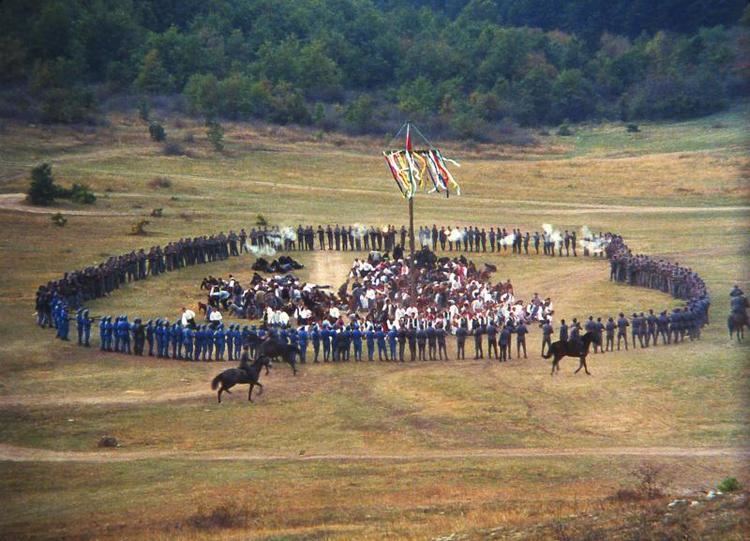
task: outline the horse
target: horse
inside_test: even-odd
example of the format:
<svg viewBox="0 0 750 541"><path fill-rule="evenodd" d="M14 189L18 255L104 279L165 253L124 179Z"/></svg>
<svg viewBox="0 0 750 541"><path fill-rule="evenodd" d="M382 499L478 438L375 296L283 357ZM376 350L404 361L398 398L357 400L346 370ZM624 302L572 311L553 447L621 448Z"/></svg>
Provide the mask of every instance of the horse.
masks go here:
<svg viewBox="0 0 750 541"><path fill-rule="evenodd" d="M727 323L730 336L730 340L736 332L738 342L741 342L744 337L744 327L748 325L748 318L747 314L740 311L734 311L729 315Z"/></svg>
<svg viewBox="0 0 750 541"><path fill-rule="evenodd" d="M296 365L296 356L302 353L297 346L292 345L277 341L273 339L269 339L262 342L256 349L256 355L258 359L264 358L273 359L281 358L291 366L294 376L297 372Z"/></svg>
<svg viewBox="0 0 750 541"><path fill-rule="evenodd" d="M586 374L591 375L587 368L586 359L592 342L600 346L601 341L598 333L590 332L586 332L581 338L581 347L577 348L573 342L569 341L557 341L551 344L547 353L542 356L546 359L553 357L551 376L557 371L559 371L559 362L564 356L578 357L580 361L579 366L574 373L578 373L583 367Z"/></svg>
<svg viewBox="0 0 750 541"><path fill-rule="evenodd" d="M234 368L228 369L220 373L211 381L211 390L218 390L218 402L221 403L221 396L224 391L231 394L230 388L238 384L249 384L248 401L253 402L251 397L253 388L257 385L260 389L259 394L262 394L263 386L259 383L259 379L261 370L265 365L267 373L270 365L270 359L266 357L262 357L255 360L251 365L247 365L242 368Z"/></svg>

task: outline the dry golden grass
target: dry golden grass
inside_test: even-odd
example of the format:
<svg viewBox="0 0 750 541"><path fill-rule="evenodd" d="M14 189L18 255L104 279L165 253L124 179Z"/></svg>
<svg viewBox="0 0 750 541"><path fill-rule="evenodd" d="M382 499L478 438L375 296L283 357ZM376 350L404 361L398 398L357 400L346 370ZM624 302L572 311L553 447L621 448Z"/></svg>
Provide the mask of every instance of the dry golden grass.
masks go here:
<svg viewBox="0 0 750 541"><path fill-rule="evenodd" d="M461 532L470 538L509 537L550 538L554 520L597 514L614 526L639 510L606 498L633 481L629 473L644 459L670 466L670 492L708 489L729 474L748 484L742 456L588 456L584 449L659 448L735 448L747 446L748 349L729 342L724 327L728 290L734 282L749 290L747 185L743 107L718 119L725 128L715 130L716 118L671 125L648 125L634 138L620 126L582 126L573 138L541 138L537 145L521 149L448 144L447 151L463 160L457 173L466 191L462 198L419 197L416 224L446 223L538 229L547 221L563 229L613 230L623 234L635 251L673 258L696 269L706 279L713 298L712 323L699 343L591 357L592 378L573 376L574 361L564 361L561 375L553 379L539 356L539 334L529 338L529 359L501 365L485 362L305 366L296 379L281 365L265 380L267 392L250 406L240 390L218 408L207 382L224 365L183 363L109 355L55 342L50 332L38 331L31 317L35 286L64 272L122 252L178 238L251 225L259 212L275 223L403 223L405 207L388 180L378 152L383 141L265 126L227 125L227 152L212 153L201 124L182 119L179 129L167 122L168 136L186 147L189 157L167 157L147 137L145 125L130 117L114 117L109 127L83 132L57 127L12 126L0 133L0 181L6 194L25 190L30 165L50 159L60 183L87 182L97 191L96 215L70 215L66 228L54 227L48 215L0 209L0 295L5 305L0 315L0 444L13 447L22 459L27 448L71 453L141 453L142 460L123 462L0 462L0 537L191 539L422 539ZM610 284L606 261L481 254L474 259L498 264L498 279L510 278L523 298L536 292L554 299L559 319L672 306L674 301L660 293ZM176 318L180 307L202 299L198 285L204 274L250 276L251 257L245 256L131 285L91 305L92 312ZM354 254L300 253L302 279L339 286ZM225 528L200 529L190 517L209 514L225 502L248 520ZM131 225L154 208L164 208L164 217L151 219L147 238L128 235ZM289 461L215 460L221 453L289 457ZM105 432L121 439L122 449L97 452L96 443ZM581 456L534 457L535 449L581 449ZM528 450L529 457L475 456L500 449ZM301 455L342 455L340 460L298 461ZM154 177L167 177L172 185L154 188ZM212 460L185 460L186 455L198 452ZM380 460L383 455L404 455L404 460ZM194 133L195 143L181 143L187 133Z"/></svg>

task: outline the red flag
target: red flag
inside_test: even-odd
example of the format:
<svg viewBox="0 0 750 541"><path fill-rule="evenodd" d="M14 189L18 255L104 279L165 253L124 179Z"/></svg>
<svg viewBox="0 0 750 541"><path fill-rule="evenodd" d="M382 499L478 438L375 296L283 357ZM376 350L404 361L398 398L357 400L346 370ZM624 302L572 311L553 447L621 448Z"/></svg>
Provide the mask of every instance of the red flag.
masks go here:
<svg viewBox="0 0 750 541"><path fill-rule="evenodd" d="M406 151L411 152L412 150L412 146L410 130L410 126L411 125L407 124L407 128L405 145Z"/></svg>

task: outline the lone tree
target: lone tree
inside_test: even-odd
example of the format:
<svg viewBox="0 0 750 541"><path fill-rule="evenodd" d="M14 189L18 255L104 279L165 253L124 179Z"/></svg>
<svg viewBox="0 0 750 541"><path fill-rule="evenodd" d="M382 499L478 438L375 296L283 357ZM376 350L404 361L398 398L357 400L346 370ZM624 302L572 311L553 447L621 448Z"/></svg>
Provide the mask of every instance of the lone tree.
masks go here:
<svg viewBox="0 0 750 541"><path fill-rule="evenodd" d="M163 142L166 138L166 132L163 126L158 122L154 121L149 124L149 132L151 139L157 142Z"/></svg>
<svg viewBox="0 0 750 541"><path fill-rule="evenodd" d="M48 163L43 163L33 168L31 174L31 184L27 194L30 202L35 205L44 206L48 206L52 204L59 190L55 184L52 174L52 166Z"/></svg>
<svg viewBox="0 0 750 541"><path fill-rule="evenodd" d="M223 140L224 136L224 129L219 123L214 121L208 124L207 136L213 147L215 151L220 152L224 149L224 144Z"/></svg>

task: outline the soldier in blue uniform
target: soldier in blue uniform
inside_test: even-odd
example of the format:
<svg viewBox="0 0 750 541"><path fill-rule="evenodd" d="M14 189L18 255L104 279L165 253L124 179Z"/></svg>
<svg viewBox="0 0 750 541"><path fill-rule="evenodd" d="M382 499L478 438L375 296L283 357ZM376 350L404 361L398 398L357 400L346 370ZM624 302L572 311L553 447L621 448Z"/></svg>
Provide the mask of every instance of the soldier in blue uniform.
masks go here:
<svg viewBox="0 0 750 541"><path fill-rule="evenodd" d="M365 338L367 353L368 361L374 361L375 345L375 332L372 323L366 327L365 333Z"/></svg>
<svg viewBox="0 0 750 541"><path fill-rule="evenodd" d="M193 361L194 341L195 333L193 329L188 326L183 331L183 342L184 356L185 360Z"/></svg>
<svg viewBox="0 0 750 541"><path fill-rule="evenodd" d="M172 327L172 332L171 336L172 342L172 357L175 359L182 359L183 336L183 331L180 322L176 321Z"/></svg>
<svg viewBox="0 0 750 541"><path fill-rule="evenodd" d="M549 319L545 319L540 326L542 330L542 341L541 352L543 356L545 353L545 347L548 352L551 345L551 337L554 332L554 329Z"/></svg>
<svg viewBox="0 0 750 541"><path fill-rule="evenodd" d="M631 331L632 347L635 349L637 345L637 339L640 339L641 329L641 320L636 313L633 313L631 317ZM641 348L643 345L641 342Z"/></svg>
<svg viewBox="0 0 750 541"><path fill-rule="evenodd" d="M227 357L229 361L234 361L234 346L235 342L234 339L235 325L231 323L225 331L225 341L226 345Z"/></svg>
<svg viewBox="0 0 750 541"><path fill-rule="evenodd" d="M146 336L146 340L148 344L148 355L153 357L154 353L154 334L155 330L154 326L153 321L149 319L146 324L145 329Z"/></svg>
<svg viewBox="0 0 750 541"><path fill-rule="evenodd" d="M448 354L446 344L446 335L447 333L443 325L443 321L438 321L435 327L435 332L437 340L438 348L438 356L440 360L448 360Z"/></svg>
<svg viewBox="0 0 750 541"><path fill-rule="evenodd" d="M324 362L328 362L330 358L331 348L331 343L332 339L331 330L328 324L328 322L324 322L323 328L321 332L321 337L323 345L323 358Z"/></svg>
<svg viewBox="0 0 750 541"><path fill-rule="evenodd" d="M657 336L661 336L663 344L667 344L671 343L670 339L669 330L670 321L666 311L662 311L657 319ZM655 341L656 344L656 338Z"/></svg>
<svg viewBox="0 0 750 541"><path fill-rule="evenodd" d="M84 347L90 347L90 341L91 327L94 320L90 316L89 310L84 308L83 315L83 343Z"/></svg>
<svg viewBox="0 0 750 541"><path fill-rule="evenodd" d="M484 358L483 352L482 337L485 332L485 327L483 321L480 319L474 318L472 321L472 334L474 338L475 360Z"/></svg>
<svg viewBox="0 0 750 541"><path fill-rule="evenodd" d="M516 337L517 345L517 353L520 360L521 347L523 349L523 356L525 360L527 358L526 343L526 334L528 334L528 329L522 319L515 328Z"/></svg>
<svg viewBox="0 0 750 541"><path fill-rule="evenodd" d="M657 318L654 313L653 309L649 309L649 313L646 319L646 326L647 330L645 342L647 347L652 343L655 347L657 344L657 336L656 332L657 324Z"/></svg>
<svg viewBox="0 0 750 541"><path fill-rule="evenodd" d="M437 336L432 322L430 321L426 330L427 337L428 353L428 357L431 362L437 359Z"/></svg>
<svg viewBox="0 0 750 541"><path fill-rule="evenodd" d="M133 351L135 355L142 356L143 354L145 343L145 329L140 318L135 318L132 325L133 343Z"/></svg>
<svg viewBox="0 0 750 541"><path fill-rule="evenodd" d="M406 330L407 334L407 344L409 349L410 361L415 361L416 357L417 341L416 336L417 330L415 321L412 321Z"/></svg>
<svg viewBox="0 0 750 541"><path fill-rule="evenodd" d="M465 342L468 335L468 331L466 323L463 319L456 331L457 360L465 360Z"/></svg>
<svg viewBox="0 0 750 541"><path fill-rule="evenodd" d="M486 327L487 342L488 354L488 359L493 359L493 351L494 353L494 358L499 359L499 355L497 339L498 329L494 321L490 320Z"/></svg>
<svg viewBox="0 0 750 541"><path fill-rule="evenodd" d="M78 343L79 347L83 345L83 308L79 308L76 312L76 323Z"/></svg>
<svg viewBox="0 0 750 541"><path fill-rule="evenodd" d="M309 336L306 326L303 326L298 329L297 334L297 344L300 351L299 357L302 364L306 363L307 348L308 344Z"/></svg>
<svg viewBox="0 0 750 541"><path fill-rule="evenodd" d="M100 347L100 351L105 351L107 343L106 342L106 327L108 316L104 315L101 319L99 325Z"/></svg>
<svg viewBox="0 0 750 541"><path fill-rule="evenodd" d="M244 329L242 332L240 329L240 325L236 323L234 331L232 335L232 339L234 343L234 352L235 360L240 356L243 344L243 338ZM247 326L244 327L247 329Z"/></svg>
<svg viewBox="0 0 750 541"><path fill-rule="evenodd" d="M131 354L130 326L126 316L123 315L121 319L119 327L121 344L123 354L124 353Z"/></svg>
<svg viewBox="0 0 750 541"><path fill-rule="evenodd" d="M561 322L559 332L559 340L563 342L567 342L569 338L569 334L568 327L564 319L562 319Z"/></svg>
<svg viewBox="0 0 750 541"><path fill-rule="evenodd" d="M377 342L378 351L378 355L379 361L388 361L388 351L386 347L386 334L381 325L379 325L376 330L375 334L375 338Z"/></svg>
<svg viewBox="0 0 750 541"><path fill-rule="evenodd" d="M320 347L321 337L321 332L319 327L317 323L314 323L310 332L310 337L312 342L314 358L313 360L314 364L319 362Z"/></svg>
<svg viewBox="0 0 750 541"><path fill-rule="evenodd" d="M355 323L350 333L351 339L353 345L354 353L354 359L357 363L362 361L362 333L357 323Z"/></svg>
<svg viewBox="0 0 750 541"><path fill-rule="evenodd" d="M215 349L215 361L224 361L224 354L226 343L226 336L225 331L222 324L220 323L214 333L213 337Z"/></svg>
<svg viewBox="0 0 750 541"><path fill-rule="evenodd" d="M625 350L628 351L627 327L631 325L623 313L620 313L617 322L618 333L617 336L617 350L620 351L620 344L622 339L624 339L625 345Z"/></svg>
<svg viewBox="0 0 750 541"><path fill-rule="evenodd" d="M197 325L194 336L194 360L197 361L205 360L205 339L206 335L205 330L205 325Z"/></svg>
<svg viewBox="0 0 750 541"><path fill-rule="evenodd" d="M577 351L580 351L582 343L580 336L580 323L574 317L570 326L569 342L573 344Z"/></svg>
<svg viewBox="0 0 750 541"><path fill-rule="evenodd" d="M398 359L401 363L405 361L405 350L407 339L407 334L405 323L400 326L397 336L399 347L398 355Z"/></svg>
<svg viewBox="0 0 750 541"><path fill-rule="evenodd" d="M416 344L417 342L417 356L419 361L426 361L427 332L423 324L420 324L418 329L415 334Z"/></svg>
<svg viewBox="0 0 750 541"><path fill-rule="evenodd" d="M398 332L394 326L390 328L387 334L388 342L390 352L390 360L395 361L397 360L397 342Z"/></svg>
<svg viewBox="0 0 750 541"><path fill-rule="evenodd" d="M512 329L509 324L505 324L500 331L499 336L500 355L499 362L507 362L511 357L511 337Z"/></svg>
<svg viewBox="0 0 750 541"><path fill-rule="evenodd" d="M606 344L605 351L614 351L614 336L616 325L612 317L609 317L605 326L606 336Z"/></svg>

